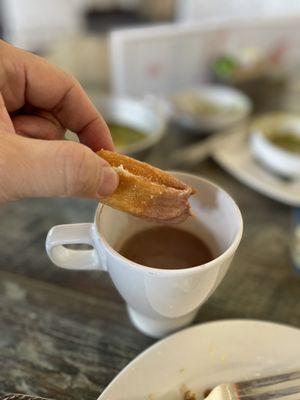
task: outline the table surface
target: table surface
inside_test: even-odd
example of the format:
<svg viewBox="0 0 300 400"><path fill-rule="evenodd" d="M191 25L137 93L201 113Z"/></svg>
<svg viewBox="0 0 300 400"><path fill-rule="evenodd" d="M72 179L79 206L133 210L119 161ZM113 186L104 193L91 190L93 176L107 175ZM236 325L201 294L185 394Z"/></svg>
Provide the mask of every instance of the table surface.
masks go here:
<svg viewBox="0 0 300 400"><path fill-rule="evenodd" d="M44 248L46 233L51 226L58 224L91 221L96 205L95 201L72 199L32 199L0 207L0 367L0 393L19 392L61 399L96 399L112 379L136 356L155 341L136 331L128 319L124 303L106 274L98 272L75 272L58 269L48 260ZM300 282L292 268L288 249L290 229L290 208L265 197L242 185L222 170L210 159L194 167L192 172L205 177L219 184L235 198L243 214L245 228L242 241L231 268L221 285L199 312L195 323L227 318L244 318L261 319L285 323L300 327ZM161 145L152 153L152 161L161 166L168 168L168 156L182 139L182 135L172 132L165 137Z"/></svg>

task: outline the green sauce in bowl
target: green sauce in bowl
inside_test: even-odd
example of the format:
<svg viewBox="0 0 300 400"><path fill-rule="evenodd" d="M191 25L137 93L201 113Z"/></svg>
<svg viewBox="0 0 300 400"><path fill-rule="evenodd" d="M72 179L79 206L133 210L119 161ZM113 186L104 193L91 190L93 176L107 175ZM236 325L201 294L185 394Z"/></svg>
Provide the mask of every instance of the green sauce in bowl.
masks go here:
<svg viewBox="0 0 300 400"><path fill-rule="evenodd" d="M272 134L268 137L271 142L275 145L287 151L294 153L300 154L300 136L295 135L293 132L284 132L280 131L278 132L272 132Z"/></svg>
<svg viewBox="0 0 300 400"><path fill-rule="evenodd" d="M107 124L110 130L116 148L126 148L126 147L137 143L145 139L147 136L145 133L138 130L134 128L132 128L128 126L115 123L112 123L108 122Z"/></svg>

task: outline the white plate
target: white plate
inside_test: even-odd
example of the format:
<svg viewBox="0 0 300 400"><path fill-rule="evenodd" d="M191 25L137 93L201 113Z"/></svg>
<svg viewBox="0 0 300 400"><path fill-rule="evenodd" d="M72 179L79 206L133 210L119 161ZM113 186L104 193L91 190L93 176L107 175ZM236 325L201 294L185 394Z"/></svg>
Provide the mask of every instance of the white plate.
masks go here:
<svg viewBox="0 0 300 400"><path fill-rule="evenodd" d="M219 383L234 381L296 369L300 367L300 330L282 325L249 320L226 320L203 324L184 330L165 339L152 346L133 361L119 374L102 394L98 400L182 400L181 390L183 385L200 396L205 390Z"/></svg>
<svg viewBox="0 0 300 400"><path fill-rule="evenodd" d="M255 190L273 199L289 205L299 207L300 205L300 180L295 180L287 181L272 173L260 165L252 156L246 132L242 127L234 130L229 134L222 138L214 148L212 156L226 170L239 180Z"/></svg>
<svg viewBox="0 0 300 400"><path fill-rule="evenodd" d="M250 99L244 94L238 90L227 86L218 85L214 85L204 85L196 87L179 92L174 95L172 100L173 108L172 118L178 123L188 128L192 129L194 134L210 133L227 128L245 119L251 113L252 107ZM191 96L196 102L197 98L203 101L211 102L222 107L237 107L238 111L233 114L230 110L226 113L218 114L211 116L202 116L196 112L188 112L185 104L185 107L179 103L187 96Z"/></svg>

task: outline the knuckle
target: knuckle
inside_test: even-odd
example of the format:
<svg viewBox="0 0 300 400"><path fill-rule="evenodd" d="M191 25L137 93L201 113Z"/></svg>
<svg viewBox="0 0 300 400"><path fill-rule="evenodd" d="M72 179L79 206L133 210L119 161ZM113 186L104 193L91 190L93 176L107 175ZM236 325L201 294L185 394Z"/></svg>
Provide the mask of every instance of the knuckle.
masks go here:
<svg viewBox="0 0 300 400"><path fill-rule="evenodd" d="M91 175L90 162L92 151L88 148L76 142L63 142L57 155L62 163L63 167L62 167L64 190L65 196L88 195L93 191Z"/></svg>

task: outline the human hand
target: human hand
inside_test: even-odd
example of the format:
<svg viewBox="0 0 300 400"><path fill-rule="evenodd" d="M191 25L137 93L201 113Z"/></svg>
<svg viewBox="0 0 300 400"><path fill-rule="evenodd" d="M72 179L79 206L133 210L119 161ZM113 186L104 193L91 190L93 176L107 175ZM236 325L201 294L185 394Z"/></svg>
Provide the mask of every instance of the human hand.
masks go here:
<svg viewBox="0 0 300 400"><path fill-rule="evenodd" d="M75 79L63 71L48 63L41 58L0 41L0 90L2 95L0 102L0 203L27 197L73 196L97 198L111 194L118 186L118 177L108 164L93 152L102 148L113 150L111 137L106 124ZM82 144L62 140L66 129L70 129L77 134Z"/></svg>

